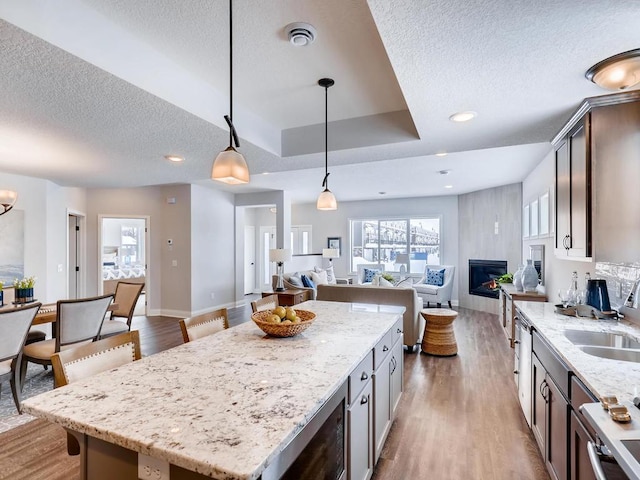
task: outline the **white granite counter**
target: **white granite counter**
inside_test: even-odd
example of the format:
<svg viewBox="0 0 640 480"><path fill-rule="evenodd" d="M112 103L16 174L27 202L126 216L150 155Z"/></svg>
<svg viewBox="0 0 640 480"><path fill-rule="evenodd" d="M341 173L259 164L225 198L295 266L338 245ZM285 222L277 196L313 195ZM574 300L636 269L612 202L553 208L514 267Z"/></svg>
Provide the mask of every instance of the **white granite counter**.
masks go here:
<svg viewBox="0 0 640 480"><path fill-rule="evenodd" d="M635 324L625 320L600 320L592 318L572 317L555 313L555 306L551 303L517 302L517 305L532 323L537 331L550 343L565 362L570 368L596 396L615 395L621 401L631 401L636 394L640 392L640 363L612 360L590 355L582 351L564 336L565 329L573 329L606 332L623 332L636 339L640 340L640 327Z"/></svg>
<svg viewBox="0 0 640 480"><path fill-rule="evenodd" d="M212 477L229 480L258 478L261 473L345 381L350 373L403 313L403 308L311 301L295 306L316 312L316 320L306 331L295 337L283 339L268 337L251 321L219 333L157 354L128 365L26 400L22 403L25 411L68 428Z"/></svg>

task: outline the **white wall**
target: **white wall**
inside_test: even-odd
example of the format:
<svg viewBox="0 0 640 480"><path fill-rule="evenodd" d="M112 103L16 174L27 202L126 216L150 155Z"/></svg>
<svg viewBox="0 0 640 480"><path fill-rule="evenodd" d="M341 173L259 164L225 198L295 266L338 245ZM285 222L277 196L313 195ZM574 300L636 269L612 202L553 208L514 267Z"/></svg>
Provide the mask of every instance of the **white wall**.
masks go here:
<svg viewBox="0 0 640 480"><path fill-rule="evenodd" d="M15 209L24 211L25 221L25 245L24 254L25 276L37 276L35 294L38 300L47 303L67 298L68 283L67 278L67 210L85 211L85 195L83 189L63 187L47 180L4 173L0 173L0 188L14 190L19 194ZM60 265L63 271L57 271ZM0 216L1 223L4 216Z"/></svg>
<svg viewBox="0 0 640 480"><path fill-rule="evenodd" d="M235 241L234 234L235 208L233 194L198 186L192 184L191 192L191 311L196 314L224 306L232 306L235 302L237 275L234 275L234 268L236 248L242 251L244 236Z"/></svg>

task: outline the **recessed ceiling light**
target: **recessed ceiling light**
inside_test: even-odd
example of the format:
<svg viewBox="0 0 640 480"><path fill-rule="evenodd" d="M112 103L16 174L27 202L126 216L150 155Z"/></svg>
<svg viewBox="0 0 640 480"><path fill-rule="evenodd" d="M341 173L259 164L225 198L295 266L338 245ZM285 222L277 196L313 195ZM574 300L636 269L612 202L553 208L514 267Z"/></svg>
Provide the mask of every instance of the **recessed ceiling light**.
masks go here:
<svg viewBox="0 0 640 480"><path fill-rule="evenodd" d="M269 175L271 173L269 172L264 172L261 174L265 175Z"/></svg>
<svg viewBox="0 0 640 480"><path fill-rule="evenodd" d="M435 155L439 157L443 157L447 155L447 152L442 151L444 152L439 152L435 154Z"/></svg>
<svg viewBox="0 0 640 480"><path fill-rule="evenodd" d="M453 188L453 185L445 185L444 188L449 189Z"/></svg>
<svg viewBox="0 0 640 480"><path fill-rule="evenodd" d="M386 195L387 192L385 191L381 191L377 193L379 193L379 195Z"/></svg>
<svg viewBox="0 0 640 480"><path fill-rule="evenodd" d="M184 161L184 158L180 156L174 155L165 155L164 158L170 161L178 163Z"/></svg>
<svg viewBox="0 0 640 480"><path fill-rule="evenodd" d="M452 171L449 169L443 169L445 170L440 170L438 173L442 175L447 175Z"/></svg>
<svg viewBox="0 0 640 480"><path fill-rule="evenodd" d="M473 111L462 111L464 112L459 112L454 114L449 117L450 120L454 122L466 122L471 120L477 116L477 113Z"/></svg>

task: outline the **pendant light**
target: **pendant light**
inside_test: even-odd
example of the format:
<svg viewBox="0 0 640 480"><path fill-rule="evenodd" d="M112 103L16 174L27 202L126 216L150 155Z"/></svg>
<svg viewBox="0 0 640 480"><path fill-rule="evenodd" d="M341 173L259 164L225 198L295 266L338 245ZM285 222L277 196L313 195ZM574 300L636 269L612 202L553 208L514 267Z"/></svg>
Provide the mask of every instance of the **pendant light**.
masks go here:
<svg viewBox="0 0 640 480"><path fill-rule="evenodd" d="M0 190L0 216L10 211L16 203L18 194L14 191L10 190Z"/></svg>
<svg viewBox="0 0 640 480"><path fill-rule="evenodd" d="M232 0L229 0L229 42L230 46L229 65L229 96L230 100L229 115L223 116L229 127L229 146L223 151L218 154L213 164L211 178L218 181L229 184L243 184L249 182L249 172L247 164L243 156L235 149L239 147L239 143L237 133L233 123L233 55L232 4Z"/></svg>
<svg viewBox="0 0 640 480"><path fill-rule="evenodd" d="M328 178L329 174L328 169L328 88L334 85L334 80L329 78L323 78L318 81L319 85L325 89L325 175L322 184L323 190L319 196L317 202L317 210L337 210L337 202L335 197L328 187Z"/></svg>

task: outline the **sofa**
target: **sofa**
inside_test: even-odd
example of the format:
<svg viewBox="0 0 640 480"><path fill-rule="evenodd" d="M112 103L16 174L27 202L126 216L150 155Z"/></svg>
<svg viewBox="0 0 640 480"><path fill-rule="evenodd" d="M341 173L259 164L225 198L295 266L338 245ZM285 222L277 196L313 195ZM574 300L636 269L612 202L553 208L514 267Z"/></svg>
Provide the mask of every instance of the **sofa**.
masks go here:
<svg viewBox="0 0 640 480"><path fill-rule="evenodd" d="M420 314L422 307L422 301L413 288L381 287L361 285L341 285L318 285L317 290L317 300L357 303L363 303L385 305L395 305L405 307L403 318L404 343L408 348L409 352L415 352L415 345L419 342L424 329L424 320Z"/></svg>
<svg viewBox="0 0 640 480"><path fill-rule="evenodd" d="M450 265L426 265L423 277L412 285L422 301L425 307L429 307L431 303L435 303L437 307L441 307L442 303L448 302L449 309L451 306L451 298L453 289L455 272L455 267ZM443 286L432 285L427 283L427 270L440 270L445 269Z"/></svg>

